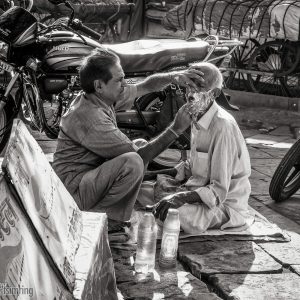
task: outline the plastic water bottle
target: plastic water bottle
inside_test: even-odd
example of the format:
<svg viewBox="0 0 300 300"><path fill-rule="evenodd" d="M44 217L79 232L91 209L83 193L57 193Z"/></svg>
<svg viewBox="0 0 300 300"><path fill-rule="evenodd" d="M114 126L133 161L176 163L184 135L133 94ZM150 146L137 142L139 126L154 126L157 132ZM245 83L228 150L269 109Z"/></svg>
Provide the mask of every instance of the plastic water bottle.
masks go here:
<svg viewBox="0 0 300 300"><path fill-rule="evenodd" d="M151 205L146 207L146 212L143 217L139 224L138 228L137 243L137 249L135 263L134 267L136 272L146 274L154 269L155 265L156 244L157 234L157 227L155 219L152 213L152 209Z"/></svg>
<svg viewBox="0 0 300 300"><path fill-rule="evenodd" d="M160 254L159 259L159 266L166 269L176 267L177 256L178 242L180 227L179 213L177 209L168 209L168 213L163 225L163 230L161 246Z"/></svg>

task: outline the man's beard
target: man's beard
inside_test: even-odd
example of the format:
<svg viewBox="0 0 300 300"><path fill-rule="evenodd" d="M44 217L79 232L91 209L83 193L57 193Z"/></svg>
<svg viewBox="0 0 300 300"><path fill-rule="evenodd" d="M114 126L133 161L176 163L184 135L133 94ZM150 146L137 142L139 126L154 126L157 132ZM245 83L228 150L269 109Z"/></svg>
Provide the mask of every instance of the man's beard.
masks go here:
<svg viewBox="0 0 300 300"><path fill-rule="evenodd" d="M213 102L215 98L214 92L213 91L210 91L206 92L202 92L194 93L193 96L193 100L189 102L189 114L191 115L193 123L198 130L200 129L198 124L197 123L200 117L204 115L210 107Z"/></svg>

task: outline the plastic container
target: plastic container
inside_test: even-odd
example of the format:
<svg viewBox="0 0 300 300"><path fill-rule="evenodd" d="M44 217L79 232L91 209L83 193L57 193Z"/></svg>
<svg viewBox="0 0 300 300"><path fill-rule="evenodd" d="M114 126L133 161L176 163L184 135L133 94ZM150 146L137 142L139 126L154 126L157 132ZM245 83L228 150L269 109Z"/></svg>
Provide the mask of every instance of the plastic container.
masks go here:
<svg viewBox="0 0 300 300"><path fill-rule="evenodd" d="M159 266L162 268L167 269L176 267L177 257L178 241L180 229L179 213L177 209L169 209L167 216L164 222L160 254L159 259Z"/></svg>
<svg viewBox="0 0 300 300"><path fill-rule="evenodd" d="M136 272L146 274L154 270L155 264L156 247L157 231L157 225L154 216L152 212L152 207L147 206L146 211L142 219L139 224L138 228L137 243L137 249L135 262L134 266Z"/></svg>

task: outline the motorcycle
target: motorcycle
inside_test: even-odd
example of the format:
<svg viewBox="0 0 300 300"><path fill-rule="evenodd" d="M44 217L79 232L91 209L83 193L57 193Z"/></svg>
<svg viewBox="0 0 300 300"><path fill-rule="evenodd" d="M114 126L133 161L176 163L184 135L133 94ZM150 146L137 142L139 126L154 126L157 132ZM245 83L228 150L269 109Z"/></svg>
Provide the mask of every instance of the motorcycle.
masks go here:
<svg viewBox="0 0 300 300"><path fill-rule="evenodd" d="M115 52L120 58L125 74L125 79L130 83L136 82L142 78L154 73L187 68L193 64L202 61L210 61L220 66L241 43L235 40L221 40L215 36L209 36L203 40L196 39L191 41L175 40L140 40L119 44L100 44L101 35L84 25L74 15L74 10L69 2L65 0L48 0L55 4L64 4L71 9L71 16L66 20L58 20L48 26L39 23L31 13L22 7L15 6L4 12L0 17L0 41L2 45L0 49L0 69L2 73L0 84L0 151L4 148L11 131L13 118L18 116L33 129L43 132L49 137L54 139L58 136L60 119L80 90L78 72L82 59L88 55L93 49L104 46ZM120 128L131 138L141 137L148 139L156 135L155 124L161 106L167 94L163 91L146 95L136 100L132 111L117 112L117 118ZM222 93L220 100L228 106L234 109L228 102L226 97ZM179 87L178 91L183 92Z"/></svg>

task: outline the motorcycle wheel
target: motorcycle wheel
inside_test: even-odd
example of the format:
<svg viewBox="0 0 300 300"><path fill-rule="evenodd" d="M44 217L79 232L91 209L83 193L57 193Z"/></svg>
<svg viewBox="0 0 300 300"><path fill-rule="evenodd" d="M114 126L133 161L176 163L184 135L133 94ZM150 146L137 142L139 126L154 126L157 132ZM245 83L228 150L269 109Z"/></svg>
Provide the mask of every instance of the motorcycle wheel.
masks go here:
<svg viewBox="0 0 300 300"><path fill-rule="evenodd" d="M64 107L63 102L63 101L59 96L59 98L53 101L48 101L46 100L42 101L41 114L43 119L45 135L46 134L48 138L55 139L58 137L59 131L59 125L61 118L61 117L64 113L68 107Z"/></svg>
<svg viewBox="0 0 300 300"><path fill-rule="evenodd" d="M62 100L59 96L58 98L52 101L43 100L38 98L40 94L35 84L27 83L23 85L23 88L18 90L16 94L16 99L21 102L21 108L19 114L20 119L27 125L28 125L34 130L42 130L45 132L46 136L52 139L56 139L58 135L59 131L59 123L62 115L63 109Z"/></svg>
<svg viewBox="0 0 300 300"><path fill-rule="evenodd" d="M172 168L180 162L182 158L182 152L178 149L172 149L168 148L160 154L149 163L148 170L163 170L167 169ZM141 97L137 100L137 104L138 104L141 111L160 111L166 96L165 92L156 92L148 94Z"/></svg>
<svg viewBox="0 0 300 300"><path fill-rule="evenodd" d="M272 199L276 201L276 202L280 202L285 200L291 197L300 187L300 138L289 150L283 158L274 173L269 187L269 193Z"/></svg>
<svg viewBox="0 0 300 300"><path fill-rule="evenodd" d="M41 128L41 124L40 119L37 115L37 104L36 106L37 101L36 96L38 95L36 87L32 84L26 83L17 90L16 96L17 102L19 102L21 106L19 113L20 118L25 124L30 126L33 130L38 130Z"/></svg>
<svg viewBox="0 0 300 300"><path fill-rule="evenodd" d="M12 96L9 96L8 102L0 112L0 153L4 149L10 136L11 131L13 123L13 120L16 115L16 113L17 109L12 105L10 104L14 103Z"/></svg>
<svg viewBox="0 0 300 300"><path fill-rule="evenodd" d="M141 111L159 111L161 108L163 104L163 100L165 99L165 95L164 92L153 92L155 93L150 93L145 95L141 97L137 100L137 103Z"/></svg>

